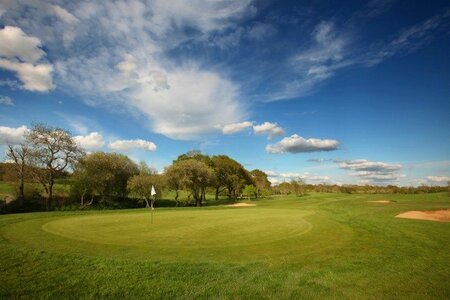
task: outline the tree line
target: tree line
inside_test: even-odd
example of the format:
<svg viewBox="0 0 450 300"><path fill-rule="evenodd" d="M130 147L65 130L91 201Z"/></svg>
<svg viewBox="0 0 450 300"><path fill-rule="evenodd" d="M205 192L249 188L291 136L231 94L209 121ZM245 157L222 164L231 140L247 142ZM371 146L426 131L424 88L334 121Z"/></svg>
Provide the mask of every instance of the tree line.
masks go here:
<svg viewBox="0 0 450 300"><path fill-rule="evenodd" d="M266 173L257 169L249 171L240 163L225 155L216 155L210 156L194 150L181 155L160 174L143 162L137 164L124 154L100 152L86 153L75 141L70 132L62 128L53 127L42 124L34 124L26 134L22 143L8 146L6 155L9 161L0 170L4 179L18 181L16 203L19 208L24 206L27 197L42 198L44 208L49 211L54 203L54 187L57 180L65 180L70 187L70 200L82 208L91 207L94 203L120 207L138 205L152 206L155 199L161 199L163 194L172 193L175 206L188 205L202 206L206 200L206 195L211 195L216 201L221 197L235 200L242 197L252 198L273 195L291 195L302 196L310 192L377 193L422 193L446 191L448 187L435 187L425 186L417 187L375 186L307 184L300 178L272 186ZM25 196L25 183L42 185L43 195ZM151 196L151 185L156 189L156 197Z"/></svg>
<svg viewBox="0 0 450 300"><path fill-rule="evenodd" d="M10 161L9 166L18 182L17 201L20 206L24 206L26 182L39 183L44 191L44 205L46 210L50 209L54 198L53 193L55 182L58 178L69 178L71 196L77 198L81 207L87 207L96 202L103 203L114 202L118 203L136 199L143 202L148 206L154 199L151 195L151 186L154 186L157 192L156 198L161 198L163 191L173 191L176 205L189 205L192 200L194 205L201 206L206 202L206 194L213 194L217 201L221 195L234 200L243 195L257 197L268 194L271 186L266 174L260 170L247 171L240 163L225 155L208 156L198 151L191 151L181 155L160 174L142 162L137 164L124 154L100 152L96 152L88 154L75 142L70 132L62 128L53 127L42 124L33 124L32 128L25 134L24 141L17 145L8 145L7 157ZM180 199L180 191L187 193L186 199Z"/></svg>

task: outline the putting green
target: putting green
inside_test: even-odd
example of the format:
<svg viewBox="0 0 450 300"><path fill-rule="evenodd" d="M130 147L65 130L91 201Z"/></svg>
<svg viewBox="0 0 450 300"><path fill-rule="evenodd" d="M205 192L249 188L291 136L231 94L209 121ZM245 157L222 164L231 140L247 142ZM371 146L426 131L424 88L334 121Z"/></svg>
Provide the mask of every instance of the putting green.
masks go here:
<svg viewBox="0 0 450 300"><path fill-rule="evenodd" d="M159 209L154 212L154 221L152 225L150 210L142 210L76 215L70 214L56 217L50 214L10 223L2 228L3 236L8 240L38 249L58 253L70 253L101 257L116 257L151 260L174 261L244 261L249 262L268 261L280 263L294 261L311 253L330 251L351 239L352 231L344 225L331 221L323 212L305 209L289 209L269 207L247 207L243 208L200 209ZM327 235L316 234L326 231Z"/></svg>
<svg viewBox="0 0 450 300"><path fill-rule="evenodd" d="M245 210L234 210L228 209L220 211L192 211L188 214L181 211L163 211L154 213L154 220L152 224L150 212L64 218L46 223L42 227L45 231L67 238L93 243L126 246L145 246L155 248L175 248L182 249L186 248L225 247L237 247L263 244L296 237L309 231L312 225L301 217L311 213L292 210L273 209ZM264 228L261 224L270 225Z"/></svg>

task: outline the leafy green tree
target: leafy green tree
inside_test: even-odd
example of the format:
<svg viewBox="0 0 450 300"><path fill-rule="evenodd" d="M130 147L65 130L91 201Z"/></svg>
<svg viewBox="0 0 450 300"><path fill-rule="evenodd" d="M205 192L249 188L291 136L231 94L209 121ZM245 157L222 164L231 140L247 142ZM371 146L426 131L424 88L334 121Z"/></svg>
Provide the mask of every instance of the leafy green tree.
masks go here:
<svg viewBox="0 0 450 300"><path fill-rule="evenodd" d="M256 196L257 190L257 188L253 185L245 185L244 189L243 190L243 195L247 197L249 200L252 197Z"/></svg>
<svg viewBox="0 0 450 300"><path fill-rule="evenodd" d="M276 189L279 194L286 195L290 194L292 190L291 184L288 182L282 182L276 186Z"/></svg>
<svg viewBox="0 0 450 300"><path fill-rule="evenodd" d="M181 186L189 190L194 198L196 206L202 206L202 203L205 199L205 192L207 187L213 179L213 170L205 163L201 161L194 159L184 159L186 160L181 160L174 163L177 167L180 172L181 176Z"/></svg>
<svg viewBox="0 0 450 300"><path fill-rule="evenodd" d="M262 191L266 189L270 189L271 185L271 184L266 173L258 169L256 169L250 172L250 173L253 179L256 189L256 197L260 197L262 193Z"/></svg>
<svg viewBox="0 0 450 300"><path fill-rule="evenodd" d="M148 165L145 161L140 161L138 166L138 170L139 174L150 175L152 175L157 174L157 170L149 166Z"/></svg>
<svg viewBox="0 0 450 300"><path fill-rule="evenodd" d="M243 187L247 184L253 184L253 180L251 175L241 164L236 161L225 155L218 155L211 158L213 166L215 172L215 176L214 185L216 193L216 201L218 198L218 196L225 188L228 192L228 197L236 199L239 195Z"/></svg>
<svg viewBox="0 0 450 300"><path fill-rule="evenodd" d="M290 183L291 193L293 193L297 196L303 196L305 192L306 188L305 183L302 179L296 179L298 180L293 179Z"/></svg>
<svg viewBox="0 0 450 300"><path fill-rule="evenodd" d="M160 199L162 194L163 186L162 179L161 175L153 174L155 175L141 174L135 175L130 178L128 182L128 190L130 191L131 195L144 200L146 204L146 208L154 208L154 202L157 198ZM154 198L151 194L152 185L155 188L156 194ZM149 205L149 200L151 201Z"/></svg>
<svg viewBox="0 0 450 300"><path fill-rule="evenodd" d="M170 189L175 191L175 198L176 206L180 205L179 204L178 197L179 199L179 192L183 187L183 182L184 171L180 168L182 168L182 165L175 163L168 167L167 167L164 173L165 178L167 187Z"/></svg>
<svg viewBox="0 0 450 300"><path fill-rule="evenodd" d="M76 166L74 175L74 183L77 187L85 189L91 193L91 197L99 196L103 199L113 196L123 198L127 197L127 187L128 179L139 173L138 166L125 155L116 153L94 152L81 159L80 161Z"/></svg>

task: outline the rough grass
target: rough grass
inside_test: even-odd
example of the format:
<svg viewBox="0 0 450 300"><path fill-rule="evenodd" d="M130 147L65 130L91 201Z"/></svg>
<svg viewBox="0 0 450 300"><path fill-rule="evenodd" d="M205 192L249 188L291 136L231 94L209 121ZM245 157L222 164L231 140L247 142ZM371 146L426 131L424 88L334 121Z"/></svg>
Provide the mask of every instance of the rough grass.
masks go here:
<svg viewBox="0 0 450 300"><path fill-rule="evenodd" d="M2 201L5 197L9 196L13 196L14 194L14 189L12 185L6 182L0 181L0 201Z"/></svg>
<svg viewBox="0 0 450 300"><path fill-rule="evenodd" d="M145 209L101 212L39 213L0 216L0 298L194 298L266 298L322 298L383 299L387 298L422 299L450 299L450 224L426 221L393 218L402 211L450 208L449 195L443 193L422 195L365 195L319 194L299 198L279 197L254 202L258 206L237 208L223 206L196 208L162 208L155 211L153 225L150 221L150 211ZM388 204L368 203L368 200L388 199L396 202Z"/></svg>

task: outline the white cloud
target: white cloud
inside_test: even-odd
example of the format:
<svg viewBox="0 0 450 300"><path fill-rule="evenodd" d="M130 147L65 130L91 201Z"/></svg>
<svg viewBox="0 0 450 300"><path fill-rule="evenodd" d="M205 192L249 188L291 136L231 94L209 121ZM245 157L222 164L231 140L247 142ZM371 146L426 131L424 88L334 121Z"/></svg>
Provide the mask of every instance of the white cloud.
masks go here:
<svg viewBox="0 0 450 300"><path fill-rule="evenodd" d="M100 148L105 144L103 137L100 133L96 132L93 132L85 136L75 136L74 139L81 147L86 149L88 150L92 150Z"/></svg>
<svg viewBox="0 0 450 300"><path fill-rule="evenodd" d="M353 171L355 172L349 173L350 176L359 177L361 178L363 183L367 183L382 184L398 181L401 177L405 177L405 175L398 172L402 169L402 164L396 164L381 162L375 162L364 159L359 159L355 160L337 161L339 168Z"/></svg>
<svg viewBox="0 0 450 300"><path fill-rule="evenodd" d="M167 75L167 83L169 88L164 89L155 81L142 82L130 95L130 104L151 120L151 127L155 132L163 134L174 139L179 139L183 140L194 139L217 130L216 125L231 123L243 118L242 108L236 99L239 90L236 85L216 73L190 68L175 70Z"/></svg>
<svg viewBox="0 0 450 300"><path fill-rule="evenodd" d="M427 176L427 180L432 182L439 183L446 183L450 182L450 177L444 176Z"/></svg>
<svg viewBox="0 0 450 300"><path fill-rule="evenodd" d="M6 105L13 106L14 104L13 100L9 97L8 96L4 96L0 95L0 105Z"/></svg>
<svg viewBox="0 0 450 300"><path fill-rule="evenodd" d="M270 144L266 146L266 151L270 153L278 154L283 153L300 153L322 151L330 151L337 150L339 145L338 141L330 139L318 139L314 138L306 139L296 134L292 135L293 136L283 138L281 141L275 144Z"/></svg>
<svg viewBox="0 0 450 300"><path fill-rule="evenodd" d="M241 131L245 129L253 126L253 122L248 121L244 121L244 122L228 124L222 127L222 133L226 135L230 135Z"/></svg>
<svg viewBox="0 0 450 300"><path fill-rule="evenodd" d="M36 64L36 62L44 56L45 52L40 48L41 44L40 40L38 38L26 35L20 28L12 26L7 26L0 30L0 68L17 73L18 78L22 81L24 89L31 91L45 92L54 88L52 81L51 75L53 71L53 67L49 64Z"/></svg>
<svg viewBox="0 0 450 300"><path fill-rule="evenodd" d="M149 151L151 152L156 150L156 145L152 142L146 141L141 139L138 139L134 140L117 140L113 142L111 142L108 146L110 149L118 151L126 151L134 149Z"/></svg>
<svg viewBox="0 0 450 300"><path fill-rule="evenodd" d="M274 171L270 170L264 170L263 172L267 174L269 176L273 176L271 177L277 176L278 173Z"/></svg>
<svg viewBox="0 0 450 300"><path fill-rule="evenodd" d="M359 159L357 160L349 160L343 161L338 163L339 167L343 169L348 169L358 171L365 171L369 172L380 171L387 172L400 170L403 166L399 164L392 164L381 162L377 162L369 161L365 159Z"/></svg>
<svg viewBox="0 0 450 300"><path fill-rule="evenodd" d="M265 122L262 124L253 126L253 131L254 129L255 134L266 134L268 135L268 139L271 140L276 137L285 134L285 132L277 123Z"/></svg>
<svg viewBox="0 0 450 300"><path fill-rule="evenodd" d="M45 92L53 89L54 87L51 76L53 69L52 65L48 64L41 64L33 65L33 64L24 62L24 63L17 62L4 59L0 59L0 68L2 68L11 71L16 72L19 78L23 83L23 88L30 91Z"/></svg>
<svg viewBox="0 0 450 300"><path fill-rule="evenodd" d="M297 172L283 172L279 173L274 171L264 171L268 176L268 180L273 184L278 184L284 182L289 182L293 180L302 180L308 183L314 183L331 182L331 178L330 176L322 175L318 175L312 174L308 172L301 173Z"/></svg>
<svg viewBox="0 0 450 300"><path fill-rule="evenodd" d="M28 128L24 125L21 126L16 128L1 126L0 127L0 145L13 144L18 144L24 141L24 134L28 132Z"/></svg>
<svg viewBox="0 0 450 300"><path fill-rule="evenodd" d="M41 48L40 50L41 43L39 39L35 37L31 37L26 35L20 28L12 26L6 26L2 29L0 29L0 56L4 58L11 59L20 59L21 61L33 63L39 60L45 53Z"/></svg>
<svg viewBox="0 0 450 300"><path fill-rule="evenodd" d="M7 9L5 22L8 21L41 38L52 57L56 81L61 89L74 94L90 105L101 106L115 110L120 109L130 117L138 118L146 128L174 139L196 139L217 131L216 125L239 122L245 118L245 105L239 102L240 85L226 77L218 67L188 58L175 59L167 54L184 42L233 26L235 21L255 11L250 0L214 1L151 1L145 4L140 1L111 1L92 2L84 1L71 3L70 13L66 6L62 7L68 14L56 8L50 9L42 3L22 3ZM61 50L61 46L67 33L73 40L74 46ZM28 83L27 87L36 90L44 90L53 87L48 79L46 84L41 84L39 88ZM19 70L19 65L7 65L10 70ZM74 26L71 18L69 14L79 20Z"/></svg>

